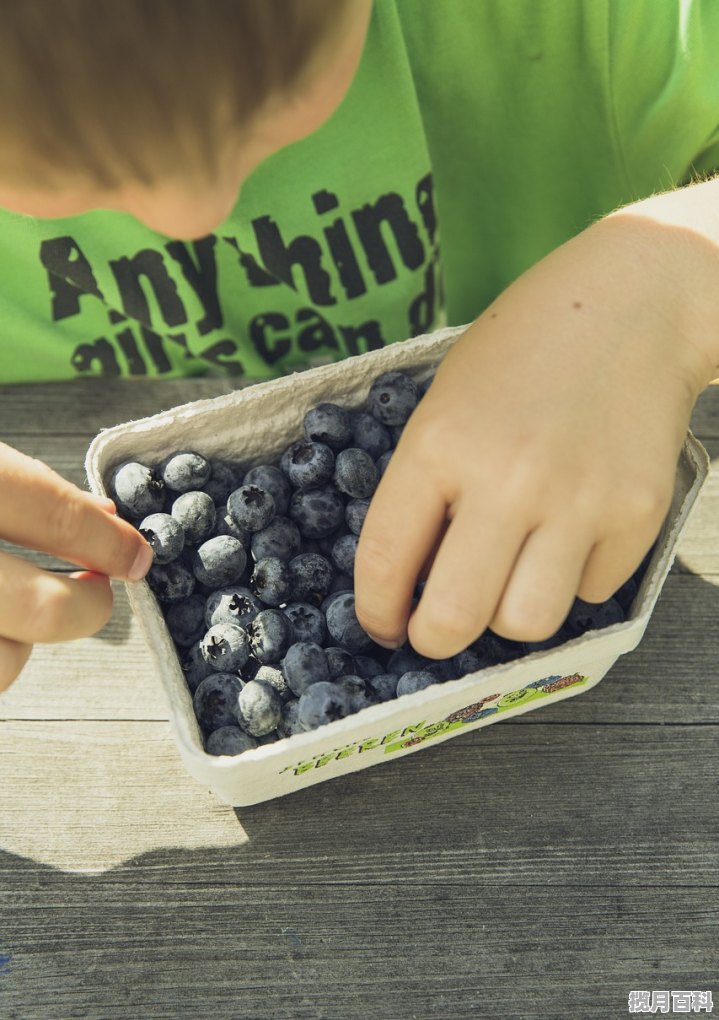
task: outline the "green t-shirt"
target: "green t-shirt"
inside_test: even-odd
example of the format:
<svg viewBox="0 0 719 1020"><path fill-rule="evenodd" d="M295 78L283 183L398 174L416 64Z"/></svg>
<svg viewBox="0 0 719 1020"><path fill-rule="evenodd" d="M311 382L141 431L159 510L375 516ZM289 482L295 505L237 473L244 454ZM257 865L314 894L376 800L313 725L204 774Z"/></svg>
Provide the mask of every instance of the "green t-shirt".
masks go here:
<svg viewBox="0 0 719 1020"><path fill-rule="evenodd" d="M0 211L0 382L111 376L165 377L225 372L247 380L263 379L356 354L448 324L468 323L523 270L602 215L621 205L688 180L694 171L719 167L719 4L709 0L377 0L357 75L339 108L317 132L267 158L245 181L232 214L212 235L192 243L168 239L121 213L97 211L66 219L40 220Z"/></svg>

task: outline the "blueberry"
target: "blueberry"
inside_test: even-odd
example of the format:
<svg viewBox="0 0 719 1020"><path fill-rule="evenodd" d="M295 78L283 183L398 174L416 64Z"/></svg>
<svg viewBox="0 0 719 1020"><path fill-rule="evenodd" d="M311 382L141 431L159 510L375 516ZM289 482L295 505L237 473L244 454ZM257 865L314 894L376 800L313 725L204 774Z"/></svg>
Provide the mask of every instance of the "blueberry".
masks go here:
<svg viewBox="0 0 719 1020"><path fill-rule="evenodd" d="M291 623L295 641L313 641L319 644L323 645L327 634L325 615L320 608L316 607L309 603L293 602L285 606L282 611Z"/></svg>
<svg viewBox="0 0 719 1020"><path fill-rule="evenodd" d="M317 405L307 412L304 419L304 432L306 439L326 444L335 453L341 450L350 443L352 435L351 419L350 412L334 403L325 402Z"/></svg>
<svg viewBox="0 0 719 1020"><path fill-rule="evenodd" d="M576 597L564 625L569 633L573 636L579 636L588 630L602 628L624 621L625 617L624 611L616 599L611 598L601 603L589 603Z"/></svg>
<svg viewBox="0 0 719 1020"><path fill-rule="evenodd" d="M288 563L276 557L269 557L260 560L256 563L250 580L250 587L253 593L267 606L276 607L286 604L290 597L292 589L292 585Z"/></svg>
<svg viewBox="0 0 719 1020"><path fill-rule="evenodd" d="M355 668L354 672L363 678L368 679L374 676L380 675L385 672L385 667L379 661L372 657L367 655L358 655L354 657L355 659Z"/></svg>
<svg viewBox="0 0 719 1020"><path fill-rule="evenodd" d="M369 499L352 498L347 503L345 509L345 522L352 533L356 535L360 534L370 503Z"/></svg>
<svg viewBox="0 0 719 1020"><path fill-rule="evenodd" d="M336 530L344 522L344 502L339 492L331 486L321 488L295 491L290 501L289 516L298 526L304 538L318 538L329 535Z"/></svg>
<svg viewBox="0 0 719 1020"><path fill-rule="evenodd" d="M164 565L156 565L151 568L146 577L147 582L159 602L168 603L178 602L189 597L195 589L196 580L193 574L178 559Z"/></svg>
<svg viewBox="0 0 719 1020"><path fill-rule="evenodd" d="M377 699L382 702L390 700L396 697L397 693L397 686L399 678L397 674L389 673L383 673L378 675L369 677L366 682L368 687L374 694Z"/></svg>
<svg viewBox="0 0 719 1020"><path fill-rule="evenodd" d="M346 593L335 596L328 606L326 614L326 621L327 629L333 640L348 650L353 654L362 653L369 650L373 644L372 640L369 636L361 627L357 619L355 611L355 599L354 594Z"/></svg>
<svg viewBox="0 0 719 1020"><path fill-rule="evenodd" d="M261 530L267 526L276 514L274 499L269 491L258 486L250 484L242 486L232 492L228 498L227 505L227 512L234 523L240 528L253 533Z"/></svg>
<svg viewBox="0 0 719 1020"><path fill-rule="evenodd" d="M242 684L238 677L228 673L220 673L211 674L198 685L193 697L193 705L196 717L202 728L208 733L223 726L238 725L237 711Z"/></svg>
<svg viewBox="0 0 719 1020"><path fill-rule="evenodd" d="M376 463L378 474L381 478L383 476L386 470L388 464L394 450L390 450L379 458Z"/></svg>
<svg viewBox="0 0 719 1020"><path fill-rule="evenodd" d="M216 517L216 511L215 504L207 493L196 490L184 493L178 496L172 504L172 516L182 525L185 535L186 544L197 545L209 538L214 528Z"/></svg>
<svg viewBox="0 0 719 1020"><path fill-rule="evenodd" d="M352 577L354 571L355 558L359 539L356 534L350 534L339 537L333 546L331 554L332 560L339 571Z"/></svg>
<svg viewBox="0 0 719 1020"><path fill-rule="evenodd" d="M246 732L255 737L262 737L274 730L281 719L282 709L282 701L278 692L271 686L259 680L255 679L247 683L243 688L239 696L237 716L241 726Z"/></svg>
<svg viewBox="0 0 719 1020"><path fill-rule="evenodd" d="M329 669L329 679L333 680L342 675L356 673L360 673L358 662L359 657L356 658L346 650L338 646L330 646L324 649Z"/></svg>
<svg viewBox="0 0 719 1020"><path fill-rule="evenodd" d="M210 627L201 641L202 653L207 663L215 670L227 673L240 670L249 657L250 650L247 632L242 628L232 623L219 623Z"/></svg>
<svg viewBox="0 0 719 1020"><path fill-rule="evenodd" d="M216 536L207 540L198 547L193 556L192 567L197 580L212 589L220 589L238 582L244 571L247 561L247 555L241 542L229 536Z"/></svg>
<svg viewBox="0 0 719 1020"><path fill-rule="evenodd" d="M236 725L228 725L219 727L208 735L205 745L207 753L214 755L236 755L255 748L259 745L257 740Z"/></svg>
<svg viewBox="0 0 719 1020"><path fill-rule="evenodd" d="M625 616L629 614L633 602L638 591L638 584L635 576L631 575L624 583L612 596L619 604L625 613Z"/></svg>
<svg viewBox="0 0 719 1020"><path fill-rule="evenodd" d="M288 700L293 697L292 692L288 685L282 670L279 665L260 665L252 678L263 682L274 688L280 696L283 702Z"/></svg>
<svg viewBox="0 0 719 1020"><path fill-rule="evenodd" d="M495 664L494 658L490 655L483 654L480 650L471 647L453 656L453 663L456 671L457 677L462 677L479 671Z"/></svg>
<svg viewBox="0 0 719 1020"><path fill-rule="evenodd" d="M287 459L287 472L291 485L297 489L307 489L321 487L330 481L333 475L335 463L335 457L333 452L327 444L306 440L293 443L290 448Z"/></svg>
<svg viewBox="0 0 719 1020"><path fill-rule="evenodd" d="M319 607L322 613L325 615L329 606L338 595L353 594L353 584L352 579L347 576L349 575L340 574L335 576L347 578L349 582L346 586L333 590L328 594ZM334 583L332 587L334 588Z"/></svg>
<svg viewBox="0 0 719 1020"><path fill-rule="evenodd" d="M344 688L350 696L351 713L354 713L374 703L374 696L370 697L367 691L365 680L361 677L355 674L346 674L339 677L335 682L339 686Z"/></svg>
<svg viewBox="0 0 719 1020"><path fill-rule="evenodd" d="M248 551L253 536L250 532L237 526L228 513L226 504L216 504L216 516L213 531L213 536L227 535L236 539L241 542L244 548Z"/></svg>
<svg viewBox="0 0 719 1020"><path fill-rule="evenodd" d="M429 660L424 667L425 671L431 673L435 678L437 682L443 683L451 680L458 679L461 675L457 670L452 659L443 659L441 660Z"/></svg>
<svg viewBox="0 0 719 1020"><path fill-rule="evenodd" d="M191 451L179 451L171 455L159 465L159 473L167 488L173 492L182 493L198 490L204 486L210 477L211 469L209 462L203 456Z"/></svg>
<svg viewBox="0 0 719 1020"><path fill-rule="evenodd" d="M203 679L213 674L212 668L207 664L202 653L201 640L198 640L192 645L182 661L181 665L188 687L193 694Z"/></svg>
<svg viewBox="0 0 719 1020"><path fill-rule="evenodd" d="M435 372L433 371L424 381L416 383L420 394L420 399L426 394L430 387L433 381L435 376Z"/></svg>
<svg viewBox="0 0 719 1020"><path fill-rule="evenodd" d="M255 658L262 664L272 664L279 663L294 639L292 623L283 610L273 609L265 609L260 612L248 626L248 633L251 651Z"/></svg>
<svg viewBox="0 0 719 1020"><path fill-rule="evenodd" d="M390 371L382 374L375 379L370 388L368 402L368 410L384 425L393 426L403 425L409 418L419 400L419 390L413 379L405 373L398 371Z"/></svg>
<svg viewBox="0 0 719 1020"><path fill-rule="evenodd" d="M220 460L209 460L211 472L208 481L201 487L213 500L217 506L225 506L230 493L236 489L242 482L240 472L236 470L229 464Z"/></svg>
<svg viewBox="0 0 719 1020"><path fill-rule="evenodd" d="M434 675L425 670L411 671L403 674L398 680L396 692L397 697L417 692L435 684L437 681Z"/></svg>
<svg viewBox="0 0 719 1020"><path fill-rule="evenodd" d="M420 670L424 669L427 663L427 658L414 650L409 644L405 644L404 646L392 652L387 661L387 671L395 673L399 676L407 672Z"/></svg>
<svg viewBox="0 0 719 1020"><path fill-rule="evenodd" d="M298 716L299 722L303 730L307 731L343 718L352 713L351 695L342 687L335 683L326 681L321 681L310 686L299 699Z"/></svg>
<svg viewBox="0 0 719 1020"><path fill-rule="evenodd" d="M292 589L292 600L320 605L328 593L334 574L333 566L328 559L318 553L301 553L290 560L288 565Z"/></svg>
<svg viewBox="0 0 719 1020"><path fill-rule="evenodd" d="M304 732L299 722L298 714L299 706L299 699L294 698L283 704L281 719L276 728L279 736L283 738Z"/></svg>
<svg viewBox="0 0 719 1020"><path fill-rule="evenodd" d="M335 486L339 491L357 499L365 499L370 497L376 488L378 480L378 472L373 459L366 451L356 448L348 448L339 452L336 458L333 478Z"/></svg>
<svg viewBox="0 0 719 1020"><path fill-rule="evenodd" d="M321 681L328 681L330 677L329 665L323 648L315 642L299 641L290 645L282 661L282 670L288 686L295 695L300 697L311 684Z"/></svg>
<svg viewBox="0 0 719 1020"><path fill-rule="evenodd" d="M470 645L470 649L478 654L487 666L495 665L515 660L525 654L525 648L524 643L502 637L487 629Z"/></svg>
<svg viewBox="0 0 719 1020"><path fill-rule="evenodd" d="M267 526L251 536L251 557L256 561L269 557L276 557L283 560L288 560L299 553L302 547L302 541L299 529L295 522L284 516L276 516Z"/></svg>
<svg viewBox="0 0 719 1020"><path fill-rule="evenodd" d="M375 461L392 448L392 440L389 430L370 413L362 411L358 411L353 414L351 418L352 435L351 446L365 450Z"/></svg>
<svg viewBox="0 0 719 1020"><path fill-rule="evenodd" d="M263 608L262 603L248 588L238 586L221 589L214 592L208 597L205 607L205 622L208 628L216 624L224 622L237 624L247 631L247 627Z"/></svg>
<svg viewBox="0 0 719 1020"><path fill-rule="evenodd" d="M169 604L165 613L165 619L168 630L176 645L182 648L189 648L202 638L206 629L204 616L205 600L201 595L195 593L182 601Z"/></svg>
<svg viewBox="0 0 719 1020"><path fill-rule="evenodd" d="M138 520L163 510L165 495L165 486L152 469L140 463L131 461L124 463L114 470L110 480L109 488L118 510L122 514Z"/></svg>
<svg viewBox="0 0 719 1020"><path fill-rule="evenodd" d="M177 559L184 547L185 537L182 525L170 515L165 513L155 513L144 518L139 526L140 533L153 548L153 563L163 565Z"/></svg>
<svg viewBox="0 0 719 1020"><path fill-rule="evenodd" d="M558 646L571 639L574 635L569 628L562 625L556 632L545 639L541 639L536 641L527 641L523 643L527 654L534 652L548 650Z"/></svg>
<svg viewBox="0 0 719 1020"><path fill-rule="evenodd" d="M288 510L291 493L291 486L285 474L277 466L266 464L260 464L250 469L245 476L244 484L257 486L269 492L272 496L274 501L276 514L285 515Z"/></svg>
<svg viewBox="0 0 719 1020"><path fill-rule="evenodd" d="M337 572L334 576L326 599L327 603L331 595L349 591L353 591L353 577L342 572Z"/></svg>

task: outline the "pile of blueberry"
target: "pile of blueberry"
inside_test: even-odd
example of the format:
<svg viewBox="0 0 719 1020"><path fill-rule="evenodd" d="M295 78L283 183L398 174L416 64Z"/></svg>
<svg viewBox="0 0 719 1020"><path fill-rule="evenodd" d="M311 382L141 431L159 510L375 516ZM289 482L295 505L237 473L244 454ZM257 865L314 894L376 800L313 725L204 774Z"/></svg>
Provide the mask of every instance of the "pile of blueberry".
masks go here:
<svg viewBox="0 0 719 1020"><path fill-rule="evenodd" d="M278 464L262 463L246 469L235 462L209 459L189 450L174 452L156 466L127 461L115 469L108 485L120 514L136 526L154 549L154 564L147 576L178 652L209 754L231 755L326 724L372 705L561 643L586 631L624 620L647 562L607 602L594 606L577 599L560 631L545 642L514 642L486 630L471 646L449 660L429 660L407 645L391 653L375 643L360 626L354 609L353 572L358 537L373 493L411 413L432 381L419 384L403 372L386 372L373 381L365 410L349 410L333 403L322 403L306 412L303 437L286 448Z"/></svg>

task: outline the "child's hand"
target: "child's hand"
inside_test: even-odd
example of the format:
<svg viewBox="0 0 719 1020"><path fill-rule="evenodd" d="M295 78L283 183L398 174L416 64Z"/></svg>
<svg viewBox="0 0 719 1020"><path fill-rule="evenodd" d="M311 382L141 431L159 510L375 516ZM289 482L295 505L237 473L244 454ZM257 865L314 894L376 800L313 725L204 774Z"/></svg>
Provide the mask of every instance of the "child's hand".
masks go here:
<svg viewBox="0 0 719 1020"><path fill-rule="evenodd" d="M17 677L30 654L32 642L53 642L87 636L104 626L112 611L112 594L108 576L138 580L151 565L152 550L131 525L113 515L114 507L110 500L101 500L79 489L41 463L0 442L0 539L50 554L94 571L65 574L47 572L7 552L0 552L0 690L4 690Z"/></svg>
<svg viewBox="0 0 719 1020"><path fill-rule="evenodd" d="M596 225L540 262L503 293L450 350L406 428L376 492L362 530L355 565L356 606L361 625L382 644L399 645L407 636L416 651L435 658L451 657L471 643L488 625L505 637L521 640L546 639L560 627L576 594L591 603L606 600L633 573L658 534L673 494L676 465L696 397L713 375L704 355L686 337L686 301L666 274L616 228ZM410 617L413 589L431 564L421 600Z"/></svg>

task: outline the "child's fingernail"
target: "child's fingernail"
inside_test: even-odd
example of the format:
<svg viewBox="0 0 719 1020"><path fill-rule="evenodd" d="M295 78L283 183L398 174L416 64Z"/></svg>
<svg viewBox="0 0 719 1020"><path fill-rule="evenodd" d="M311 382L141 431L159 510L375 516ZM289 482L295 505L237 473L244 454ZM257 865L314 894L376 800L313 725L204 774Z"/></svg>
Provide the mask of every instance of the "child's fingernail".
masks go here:
<svg viewBox="0 0 719 1020"><path fill-rule="evenodd" d="M139 550L131 568L127 575L129 580L138 581L145 577L153 563L153 551L151 546L145 543Z"/></svg>

